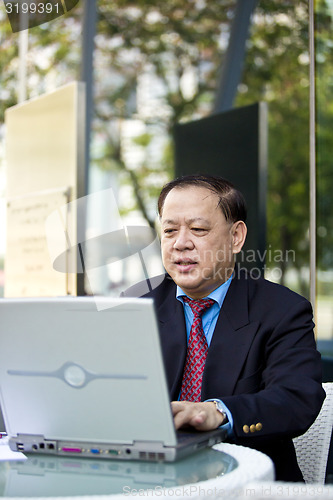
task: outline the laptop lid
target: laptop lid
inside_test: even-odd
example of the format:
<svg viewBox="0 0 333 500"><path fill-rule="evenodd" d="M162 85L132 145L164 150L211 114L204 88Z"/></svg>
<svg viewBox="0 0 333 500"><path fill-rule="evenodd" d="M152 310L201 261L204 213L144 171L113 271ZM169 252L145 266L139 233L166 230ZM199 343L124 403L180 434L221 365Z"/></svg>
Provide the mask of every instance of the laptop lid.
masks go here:
<svg viewBox="0 0 333 500"><path fill-rule="evenodd" d="M109 458L134 458L174 460L177 456L172 452L169 458L160 453L165 447L171 449L178 445L171 412L153 303L152 299L112 299L93 297L66 297L60 298L4 299L0 301L0 336L1 340L0 359L0 399L7 432L20 451L48 451L52 453L78 453L90 456L94 453ZM207 433L197 433L196 437L192 437L192 450L199 448L194 442L199 439L201 447L219 441L223 438L210 437Z"/></svg>
<svg viewBox="0 0 333 500"><path fill-rule="evenodd" d="M19 434L42 434L54 439L124 442L130 443L134 440L159 440L170 446L176 443L157 330L152 300L146 299L101 299L109 308L98 309L99 298L78 297L52 299L5 299L0 302L0 336L1 340L0 367L1 400L7 432L11 437Z"/></svg>

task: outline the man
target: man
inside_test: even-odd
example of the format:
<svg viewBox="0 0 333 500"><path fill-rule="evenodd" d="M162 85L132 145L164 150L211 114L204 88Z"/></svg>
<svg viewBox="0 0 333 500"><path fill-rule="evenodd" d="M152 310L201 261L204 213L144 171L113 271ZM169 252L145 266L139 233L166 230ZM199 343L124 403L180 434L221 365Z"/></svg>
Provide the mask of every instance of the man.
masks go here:
<svg viewBox="0 0 333 500"><path fill-rule="evenodd" d="M235 257L242 249L246 236L246 209L243 197L230 183L218 177L206 176L188 176L172 181L163 188L158 201L161 229L161 246L163 263L167 273L163 281L154 288L154 280L150 281L153 290L143 296L154 298L159 324L162 348L176 429L189 425L199 430L210 430L225 424L231 442L255 448L269 455L274 462L277 480L302 481L302 476L297 464L292 438L305 432L315 419L321 407L325 394L321 386L321 361L314 342L311 305L307 300L284 287L260 278L254 279L235 265ZM135 285L124 295L140 295L140 285Z"/></svg>

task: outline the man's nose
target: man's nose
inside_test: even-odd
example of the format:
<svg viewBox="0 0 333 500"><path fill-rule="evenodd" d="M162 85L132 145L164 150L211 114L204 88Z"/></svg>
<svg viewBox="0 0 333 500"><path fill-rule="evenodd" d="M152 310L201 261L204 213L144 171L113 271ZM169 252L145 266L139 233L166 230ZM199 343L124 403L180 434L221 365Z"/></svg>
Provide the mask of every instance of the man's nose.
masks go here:
<svg viewBox="0 0 333 500"><path fill-rule="evenodd" d="M193 242L191 238L191 235L189 231L185 229L181 229L178 233L176 239L174 243L174 247L176 250L180 250L180 251L194 248L194 246Z"/></svg>

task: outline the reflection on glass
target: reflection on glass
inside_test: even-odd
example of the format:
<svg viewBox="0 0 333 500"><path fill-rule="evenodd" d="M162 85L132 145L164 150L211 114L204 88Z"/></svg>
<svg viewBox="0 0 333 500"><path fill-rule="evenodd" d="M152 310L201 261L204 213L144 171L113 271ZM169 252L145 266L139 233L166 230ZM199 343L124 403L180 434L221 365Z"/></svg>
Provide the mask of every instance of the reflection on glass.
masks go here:
<svg viewBox="0 0 333 500"><path fill-rule="evenodd" d="M174 463L163 463L124 461L80 459L73 458L34 456L24 461L0 462L0 494L7 497L60 496L103 494L128 494L132 491L148 489L156 491L171 487L178 487L223 476L236 468L238 464L236 459L225 453L212 449L208 449L197 453L192 456Z"/></svg>
<svg viewBox="0 0 333 500"><path fill-rule="evenodd" d="M333 199L332 195L333 185L333 167L332 163L333 137L332 133L333 125L333 46L332 42L333 24L333 0L317 0L315 4L315 33L316 87L316 136L317 168L317 335L321 343L320 347L322 354L328 354L333 355L332 348L328 347L333 338L333 254L332 250L333 238Z"/></svg>
<svg viewBox="0 0 333 500"><path fill-rule="evenodd" d="M236 106L243 106L254 102L263 101L267 103L269 123L268 132L268 179L267 202L267 230L265 261L266 278L285 285L309 298L309 52L308 25L309 21L308 0L301 0L297 2L270 2L259 0L254 11L244 64L242 82L238 89Z"/></svg>

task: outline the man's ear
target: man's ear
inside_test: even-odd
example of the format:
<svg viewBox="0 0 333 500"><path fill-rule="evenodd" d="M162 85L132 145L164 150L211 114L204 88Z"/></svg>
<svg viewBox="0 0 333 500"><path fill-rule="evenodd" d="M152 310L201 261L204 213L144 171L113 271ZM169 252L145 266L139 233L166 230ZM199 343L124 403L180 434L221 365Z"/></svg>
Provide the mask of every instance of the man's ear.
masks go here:
<svg viewBox="0 0 333 500"><path fill-rule="evenodd" d="M233 245L233 254L238 254L241 250L244 244L246 238L247 232L247 228L246 224L242 221L238 221L233 224L233 225L231 229Z"/></svg>

